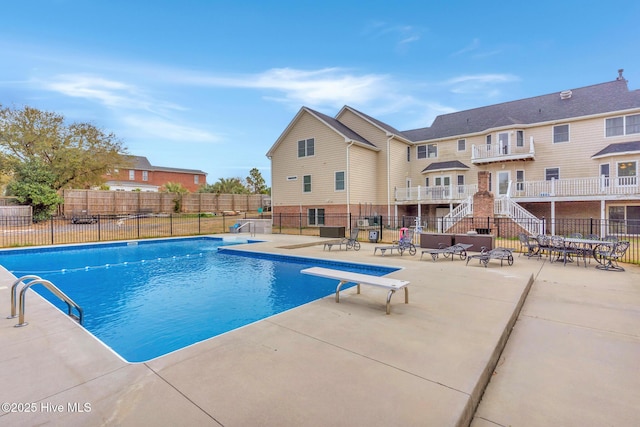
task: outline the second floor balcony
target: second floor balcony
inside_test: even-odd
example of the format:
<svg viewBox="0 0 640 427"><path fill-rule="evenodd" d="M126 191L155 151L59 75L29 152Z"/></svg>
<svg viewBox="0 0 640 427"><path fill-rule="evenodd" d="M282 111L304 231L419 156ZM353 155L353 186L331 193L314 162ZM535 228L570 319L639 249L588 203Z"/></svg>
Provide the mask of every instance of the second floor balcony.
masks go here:
<svg viewBox="0 0 640 427"><path fill-rule="evenodd" d="M533 181L511 182L492 191L496 197L508 196L516 200L523 199L530 201L549 201L554 198L559 199L572 200L620 199L626 197L640 200L640 188L638 176L612 177L600 176L594 177L567 179L555 179L540 181ZM404 204L415 203L427 204L432 203L460 203L477 192L477 185L461 185L397 188L395 192L396 203Z"/></svg>
<svg viewBox="0 0 640 427"><path fill-rule="evenodd" d="M535 147L532 137L528 143L523 141L519 142L512 142L514 141L504 142L500 141L496 144L488 144L472 145L472 156L471 160L473 164L482 164L516 160L534 160L535 156Z"/></svg>

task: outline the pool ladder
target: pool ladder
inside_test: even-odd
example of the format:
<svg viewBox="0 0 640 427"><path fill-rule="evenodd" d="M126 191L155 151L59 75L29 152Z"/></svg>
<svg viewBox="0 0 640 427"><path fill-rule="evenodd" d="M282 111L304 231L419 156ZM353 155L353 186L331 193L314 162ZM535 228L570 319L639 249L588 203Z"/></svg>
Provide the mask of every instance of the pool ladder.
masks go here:
<svg viewBox="0 0 640 427"><path fill-rule="evenodd" d="M14 326L19 327L29 325L25 320L25 300L26 292L31 286L39 284L44 286L62 301L66 303L68 310L67 315L82 325L83 317L83 309L51 282L35 275L27 275L19 278L14 282L11 288L11 314L7 319L16 318L16 307L19 306L19 323ZM24 284L20 292L18 301L16 300L17 288L20 283ZM78 314L73 313L73 308L75 308Z"/></svg>

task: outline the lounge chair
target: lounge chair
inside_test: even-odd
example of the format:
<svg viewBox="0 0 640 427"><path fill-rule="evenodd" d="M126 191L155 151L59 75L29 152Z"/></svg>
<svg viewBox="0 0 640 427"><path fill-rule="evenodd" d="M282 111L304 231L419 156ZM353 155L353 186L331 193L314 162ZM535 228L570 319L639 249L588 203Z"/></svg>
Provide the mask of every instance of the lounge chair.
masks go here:
<svg viewBox="0 0 640 427"><path fill-rule="evenodd" d="M471 259L478 259L480 263L486 268L488 264L491 259L500 259L500 265L503 266L503 262L507 261L508 265L512 265L514 260L512 250L507 248L495 248L488 251L486 247L482 247L480 254L471 255L467 257L467 266Z"/></svg>
<svg viewBox="0 0 640 427"><path fill-rule="evenodd" d="M324 243L324 247L325 251L328 247L329 251L334 245L338 245L341 250L344 244L346 250L353 249L357 252L361 246L357 239L359 232L359 228L352 228L351 231L350 236L337 240L328 241Z"/></svg>
<svg viewBox="0 0 640 427"><path fill-rule="evenodd" d="M439 249L431 249L423 250L421 255L421 259L424 254L429 254L432 258L435 262L441 253L447 259L450 255L452 261L454 257L457 253L462 261L467 258L467 250L474 245L470 244L465 244L459 243L451 246L446 246L443 244L439 244Z"/></svg>
<svg viewBox="0 0 640 427"><path fill-rule="evenodd" d="M379 249L383 257L387 249L391 254L395 249L399 252L402 257L404 251L408 251L411 256L415 255L417 251L415 246L412 241L413 241L414 231L413 229L406 229L403 235L398 241L394 241L392 245L384 246L379 246L375 247L374 252L374 256Z"/></svg>

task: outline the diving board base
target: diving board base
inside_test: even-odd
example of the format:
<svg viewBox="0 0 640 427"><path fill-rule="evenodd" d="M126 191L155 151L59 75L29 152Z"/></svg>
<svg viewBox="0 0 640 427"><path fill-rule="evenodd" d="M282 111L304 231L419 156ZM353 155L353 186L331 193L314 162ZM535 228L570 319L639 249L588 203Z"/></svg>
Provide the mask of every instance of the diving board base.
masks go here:
<svg viewBox="0 0 640 427"><path fill-rule="evenodd" d="M410 282L402 280L351 272L320 267L313 267L301 270L301 273L338 280L335 297L336 303L339 303L339 293L342 287L346 283L355 283L357 286L357 294L360 294L360 285L362 284L381 287L389 290L386 301L386 315L390 314L390 302L391 298L396 291L400 289L404 289L405 297L405 304L409 303L408 290L408 286Z"/></svg>

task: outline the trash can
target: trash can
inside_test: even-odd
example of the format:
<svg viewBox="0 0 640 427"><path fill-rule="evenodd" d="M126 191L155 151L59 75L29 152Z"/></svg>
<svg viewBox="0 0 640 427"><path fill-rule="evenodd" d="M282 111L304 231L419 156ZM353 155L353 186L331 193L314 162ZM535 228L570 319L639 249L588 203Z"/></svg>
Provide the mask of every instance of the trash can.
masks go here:
<svg viewBox="0 0 640 427"><path fill-rule="evenodd" d="M378 230L370 230L369 233L369 242L372 243L377 243L378 239Z"/></svg>

